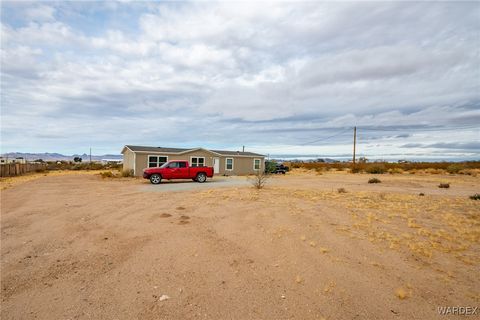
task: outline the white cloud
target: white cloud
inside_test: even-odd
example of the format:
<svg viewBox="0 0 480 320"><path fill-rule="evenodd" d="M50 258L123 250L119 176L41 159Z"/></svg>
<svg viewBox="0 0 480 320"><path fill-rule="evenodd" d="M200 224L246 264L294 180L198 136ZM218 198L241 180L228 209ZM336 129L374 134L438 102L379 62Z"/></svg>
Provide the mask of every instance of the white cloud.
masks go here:
<svg viewBox="0 0 480 320"><path fill-rule="evenodd" d="M469 125L479 114L480 97L478 39L479 18L472 4L426 3L266 3L262 2L208 3L115 3L111 5L67 3L53 5L13 6L2 18L2 121L2 134L10 144L1 143L4 148L67 148L73 144L86 145L89 135L95 136L102 145L133 143L145 144L174 141L193 145L208 144L227 147L247 143L268 149L274 144L277 151L304 152L310 150L343 152L342 137L332 139L338 146L287 148L280 146L310 141L319 135L330 136L322 127L336 132L347 126L390 126L439 125L443 127ZM395 152L411 138L387 138L381 132L373 137L384 144L384 150ZM183 132L185 127L196 123L195 135ZM72 129L82 134L74 138L68 134ZM28 130L17 129L16 123L24 123ZM67 138L51 140L64 132ZM122 12L132 11L125 21ZM14 20L22 15L27 17L26 21ZM88 20L93 26L77 23ZM466 133L463 137L468 140L473 136Z"/></svg>
<svg viewBox="0 0 480 320"><path fill-rule="evenodd" d="M26 11L26 15L28 19L41 22L46 21L50 21L55 20L54 15L56 11L53 7L46 5L41 4L27 9Z"/></svg>

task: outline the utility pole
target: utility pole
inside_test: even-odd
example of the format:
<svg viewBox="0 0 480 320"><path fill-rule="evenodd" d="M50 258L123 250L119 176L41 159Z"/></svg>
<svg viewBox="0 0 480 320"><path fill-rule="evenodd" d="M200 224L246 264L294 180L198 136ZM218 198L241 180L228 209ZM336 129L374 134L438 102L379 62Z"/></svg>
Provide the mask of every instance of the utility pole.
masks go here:
<svg viewBox="0 0 480 320"><path fill-rule="evenodd" d="M243 146L242 151L243 152L245 152L245 146Z"/></svg>
<svg viewBox="0 0 480 320"><path fill-rule="evenodd" d="M90 160L90 164L92 162L91 151L91 146L90 148L90 152L89 156Z"/></svg>
<svg viewBox="0 0 480 320"><path fill-rule="evenodd" d="M356 152L356 126L354 126L354 132L353 149L353 170L355 170L355 162L356 158L355 160Z"/></svg>

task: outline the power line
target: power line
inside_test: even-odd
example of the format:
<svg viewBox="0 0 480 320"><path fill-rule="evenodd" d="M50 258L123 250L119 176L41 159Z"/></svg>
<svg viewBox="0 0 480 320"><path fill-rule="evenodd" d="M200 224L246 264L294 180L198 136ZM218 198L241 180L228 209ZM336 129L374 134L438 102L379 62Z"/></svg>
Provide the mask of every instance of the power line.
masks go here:
<svg viewBox="0 0 480 320"><path fill-rule="evenodd" d="M480 126L470 125L469 126L449 127L432 127L398 128L393 128L389 129L384 127L383 128L361 127L354 127L367 133L372 134L376 131L379 132L396 132L415 131L416 133L420 133L424 131L450 131L454 130L475 129L480 129ZM292 145L285 147L279 147L283 150L290 150L304 146L311 145L320 142L326 141L339 136L353 129L350 127L344 127L341 131L329 136L320 138L310 141L303 143ZM356 137L365 137L360 140L371 140L367 135L361 134L355 134ZM325 128L319 128L319 130L325 130Z"/></svg>
<svg viewBox="0 0 480 320"><path fill-rule="evenodd" d="M351 128L347 128L336 134L326 137L315 140L301 144L300 145L300 146L304 146L310 144L319 142L327 140L340 135L350 130L351 130Z"/></svg>

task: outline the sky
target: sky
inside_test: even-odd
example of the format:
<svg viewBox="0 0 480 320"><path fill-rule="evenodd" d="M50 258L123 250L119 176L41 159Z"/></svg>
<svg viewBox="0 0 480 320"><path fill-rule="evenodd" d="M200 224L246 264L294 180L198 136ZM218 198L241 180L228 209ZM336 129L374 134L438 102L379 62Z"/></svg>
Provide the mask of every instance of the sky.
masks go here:
<svg viewBox="0 0 480 320"><path fill-rule="evenodd" d="M373 159L480 159L480 2L223 2L71 1L49 2L1 1L1 152L45 152L74 153L119 154L124 145L207 148L258 152L275 157L352 157L353 127L357 126L357 155Z"/></svg>

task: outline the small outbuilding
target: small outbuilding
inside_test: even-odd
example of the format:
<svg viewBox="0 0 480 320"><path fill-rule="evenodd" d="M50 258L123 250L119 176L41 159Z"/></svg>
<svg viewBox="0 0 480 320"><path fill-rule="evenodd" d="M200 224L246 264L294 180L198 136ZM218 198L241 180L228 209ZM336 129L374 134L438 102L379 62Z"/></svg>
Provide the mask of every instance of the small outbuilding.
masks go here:
<svg viewBox="0 0 480 320"><path fill-rule="evenodd" d="M184 148L151 147L126 145L122 150L123 158L123 170L133 170L135 176L142 176L144 168L158 167L170 160L185 160L189 161L191 166L210 166L214 168L214 173L221 175L245 175L254 174L260 170L264 170L264 162L265 156L257 153L236 151L215 150L211 150L203 148L192 148L190 149Z"/></svg>

